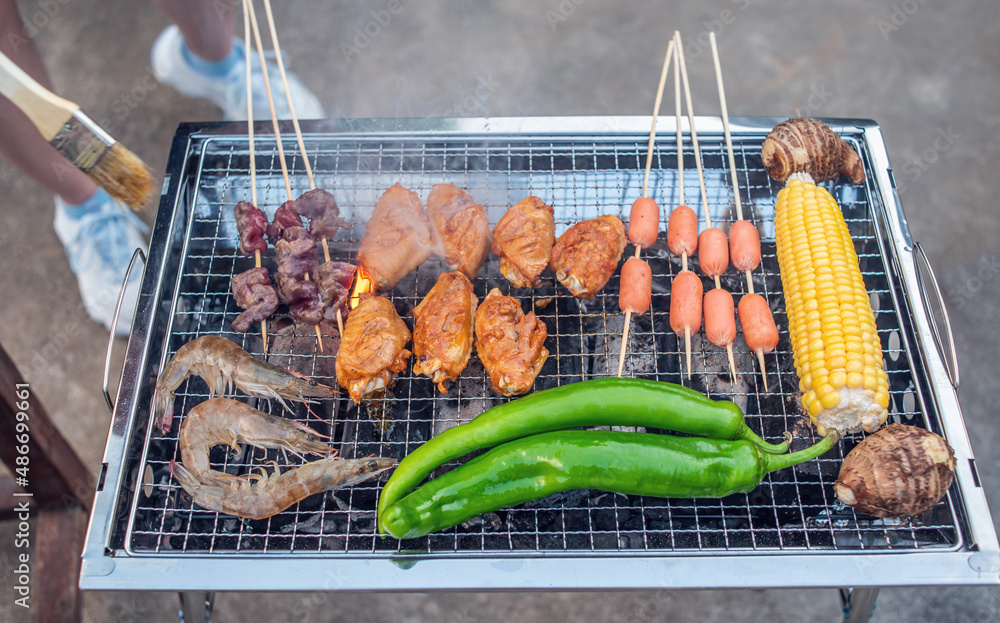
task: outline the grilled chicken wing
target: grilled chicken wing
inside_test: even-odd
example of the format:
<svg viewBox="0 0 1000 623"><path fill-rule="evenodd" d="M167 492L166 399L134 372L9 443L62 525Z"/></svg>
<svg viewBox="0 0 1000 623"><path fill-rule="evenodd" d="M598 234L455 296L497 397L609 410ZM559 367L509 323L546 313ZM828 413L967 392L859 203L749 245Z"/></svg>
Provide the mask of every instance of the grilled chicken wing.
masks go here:
<svg viewBox="0 0 1000 623"><path fill-rule="evenodd" d="M451 184L439 184L434 186L427 200L427 211L436 239L436 247L451 269L460 271L473 280L489 254L492 241L492 237L485 210L482 205L476 204L469 193Z"/></svg>
<svg viewBox="0 0 1000 623"><path fill-rule="evenodd" d="M437 384L440 392L447 393L446 381L454 382L465 368L470 358L474 341L474 321L478 300L474 294L472 284L462 272L441 273L437 282L413 312L415 317L414 332L414 354L416 358L414 373L428 375Z"/></svg>
<svg viewBox="0 0 1000 623"><path fill-rule="evenodd" d="M394 385L394 374L404 371L411 352L403 347L412 339L410 332L389 299L376 296L369 296L361 299L357 307L351 311L346 322L336 362L336 371L338 383L349 392L351 399L357 403L368 394Z"/></svg>
<svg viewBox="0 0 1000 623"><path fill-rule="evenodd" d="M406 189L398 183L388 189L377 202L360 244L357 260L363 271L373 282L376 289L391 289L401 279L429 257L433 243L429 220L416 193Z"/></svg>
<svg viewBox="0 0 1000 623"><path fill-rule="evenodd" d="M489 373L494 392L507 396L521 395L529 391L549 353L544 344L547 334L546 325L531 312L524 314L518 301L511 297L502 295L499 289L492 289L475 313L475 338L478 355Z"/></svg>
<svg viewBox="0 0 1000 623"><path fill-rule="evenodd" d="M536 285L542 272L548 264L554 240L554 217L553 208L534 196L529 196L510 208L498 222L493 233L492 252L500 258L499 266L502 274L517 288L530 288Z"/></svg>
<svg viewBox="0 0 1000 623"><path fill-rule="evenodd" d="M596 218L576 223L560 236L552 249L550 265L558 280L576 297L582 299L593 299L606 284L615 271L626 245L626 229L619 218L608 215L603 215Z"/></svg>

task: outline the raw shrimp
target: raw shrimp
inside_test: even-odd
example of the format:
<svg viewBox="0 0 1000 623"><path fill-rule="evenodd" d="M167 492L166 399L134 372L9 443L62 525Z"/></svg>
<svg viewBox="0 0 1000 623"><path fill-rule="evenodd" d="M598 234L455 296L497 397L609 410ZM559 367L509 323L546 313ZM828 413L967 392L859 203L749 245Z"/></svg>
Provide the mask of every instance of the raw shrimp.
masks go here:
<svg viewBox="0 0 1000 623"><path fill-rule="evenodd" d="M320 434L301 423L264 413L236 400L224 398L214 398L199 404L189 411L179 431L178 442L182 462L192 475L204 483L224 484L236 481L245 481L250 477L226 474L210 468L209 451L214 445L227 445L238 453L244 443L260 449L283 449L298 454L330 454L335 451L317 438Z"/></svg>
<svg viewBox="0 0 1000 623"><path fill-rule="evenodd" d="M287 400L310 402L307 398L331 398L338 390L317 383L303 376L256 359L230 340L220 336L207 335L196 339L182 346L167 364L157 380L153 401L153 422L165 433L170 431L173 414L174 391L192 374L200 376L209 387L209 396L230 394L232 385L252 396L276 399L288 410Z"/></svg>
<svg viewBox="0 0 1000 623"><path fill-rule="evenodd" d="M275 463L274 473L268 475L261 467L261 473L250 475L246 481L220 484L202 482L181 464L171 461L169 465L170 472L193 499L194 503L209 510L231 514L245 519L265 519L278 513L311 495L358 483L395 466L397 461L387 458L342 459L334 457L316 461L282 472Z"/></svg>

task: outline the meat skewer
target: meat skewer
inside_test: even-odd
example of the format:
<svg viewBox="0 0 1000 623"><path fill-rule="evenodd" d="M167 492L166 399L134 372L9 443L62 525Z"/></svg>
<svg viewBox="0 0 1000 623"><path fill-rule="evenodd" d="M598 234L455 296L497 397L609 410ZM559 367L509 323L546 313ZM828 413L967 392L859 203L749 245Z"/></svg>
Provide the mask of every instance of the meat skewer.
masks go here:
<svg viewBox="0 0 1000 623"><path fill-rule="evenodd" d="M263 69L262 73L268 100L272 123L284 183L289 202L292 201L292 190L288 171L270 83L263 52L263 48L259 29L254 8L251 0L245 0L244 5L248 13L260 64ZM314 323L315 314L308 314L309 318L302 318L314 326L320 351L323 351L322 337L319 326L321 318ZM309 276L307 272L304 277L304 281L309 282ZM277 50L278 45L276 40L272 42ZM279 295L282 287L279 282ZM278 65L282 64L279 56ZM293 315L297 314L293 311Z"/></svg>
<svg viewBox="0 0 1000 623"><path fill-rule="evenodd" d="M628 239L635 247L635 256L629 259L622 268L620 286L619 307L625 314L625 318L618 367L618 377L622 374L632 314L644 314L650 306L652 284L650 267L640 256L642 248L648 248L655 244L659 231L659 208L655 201L648 196L648 185L658 116L663 94L664 87L675 45L674 41L670 41L664 60L656 95L648 144L642 196L633 203L630 213L628 231Z"/></svg>
<svg viewBox="0 0 1000 623"><path fill-rule="evenodd" d="M304 165L309 183L310 190L293 202L292 208L297 214L310 218L310 233L321 240L325 264L331 261L328 242L328 238L333 236L339 228L347 224L339 215L339 210L332 195L324 190L316 188L314 176L305 146L298 118L291 95L281 53L270 0L264 0L265 11L281 79L298 145ZM348 263L339 263L336 267L324 269L325 279L321 277L316 278L326 309L323 316L329 320L335 319L339 333L343 335L343 316L342 309L346 309L341 291L345 287L349 288L350 283L343 287L341 277L348 269L353 280L354 268ZM333 309L329 306L338 301L338 306Z"/></svg>
<svg viewBox="0 0 1000 623"><path fill-rule="evenodd" d="M250 48L246 45L246 54L249 164L251 195L251 203L238 202L234 208L234 212L240 237L239 251L246 255L253 253L255 260L255 268L233 277L232 289L238 305L245 310L233 323L234 330L248 331L252 318L260 316L263 351L266 355L268 346L266 317L273 313L277 306L277 295L268 276L267 269L261 267L261 252L266 251L267 243L263 238L267 223L266 215L256 207L257 201L255 154L251 84ZM250 32L250 22L247 10L244 5L244 29L245 39L249 42Z"/></svg>
<svg viewBox="0 0 1000 623"><path fill-rule="evenodd" d="M732 296L727 290L720 288L714 288L704 295L704 302L703 306L706 338L714 345L726 349L733 381L735 381L735 365L732 345L736 338L737 333L735 319L734 301Z"/></svg>
<svg viewBox="0 0 1000 623"><path fill-rule="evenodd" d="M754 225L743 219L735 159L730 130L727 107L720 63L715 34L710 32L710 40L720 99L723 124L738 220L729 230L730 254L732 262L735 268L745 273L748 293L761 300L751 297L746 304L757 312L747 314L745 323L741 313L741 322L745 336L757 345L750 347L757 352L765 389L767 389L766 372L764 365L763 353L772 351L777 343L777 333L770 309L763 298L755 296L751 272L759 266L761 253L759 233ZM741 310L744 303L741 299Z"/></svg>

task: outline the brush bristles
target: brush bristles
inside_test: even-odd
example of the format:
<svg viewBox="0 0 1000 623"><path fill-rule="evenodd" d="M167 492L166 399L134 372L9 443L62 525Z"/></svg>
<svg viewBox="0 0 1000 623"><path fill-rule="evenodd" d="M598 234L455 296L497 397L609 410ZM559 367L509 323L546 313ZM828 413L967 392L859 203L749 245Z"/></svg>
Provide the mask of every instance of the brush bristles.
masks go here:
<svg viewBox="0 0 1000 623"><path fill-rule="evenodd" d="M133 210L138 211L148 202L153 193L153 182L147 166L134 154L117 142L110 146L99 160L87 174L113 197L129 205Z"/></svg>

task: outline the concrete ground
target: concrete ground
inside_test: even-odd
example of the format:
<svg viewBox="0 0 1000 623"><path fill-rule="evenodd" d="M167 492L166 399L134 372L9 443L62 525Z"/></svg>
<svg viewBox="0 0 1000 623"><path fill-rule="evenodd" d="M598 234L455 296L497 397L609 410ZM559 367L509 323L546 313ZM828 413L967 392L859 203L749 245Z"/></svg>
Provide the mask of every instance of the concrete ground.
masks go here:
<svg viewBox="0 0 1000 623"><path fill-rule="evenodd" d="M1000 346L1000 219L997 212L1000 112L1000 6L988 0L935 3L913 0L804 3L791 0L735 0L731 2L626 3L596 0L408 2L371 39L356 38L386 1L342 3L302 0L276 3L279 33L292 68L319 94L330 116L366 117L464 115L649 115L667 37L677 28L686 36L697 113L719 113L709 54L697 45L714 28L719 34L730 112L739 115L794 115L873 118L882 125L914 239L923 242L947 295L962 369L961 402L985 487L995 509L1000 509L1000 424L993 413ZM0 162L0 187L6 218L0 234L0 340L90 469L99 467L110 418L99 389L106 333L86 317L62 249L52 232L52 197L8 164ZM771 590L554 594L327 594L303 608L301 594L224 594L217 597L215 620L386 621L605 621L704 620L761 621L835 620L841 615L835 590ZM219 119L219 112L206 102L188 100L167 86L151 86L148 49L168 20L152 3L123 0L23 0L21 6L60 92L78 103L159 173L164 170L170 140L178 122ZM874 621L996 620L1000 611L1000 590L994 588L940 587L883 590ZM85 621L176 621L176 595L147 593L86 593L83 600ZM12 605L13 524L0 522L0 620L27 621L27 613ZM462 106L482 77L498 84L473 110Z"/></svg>

